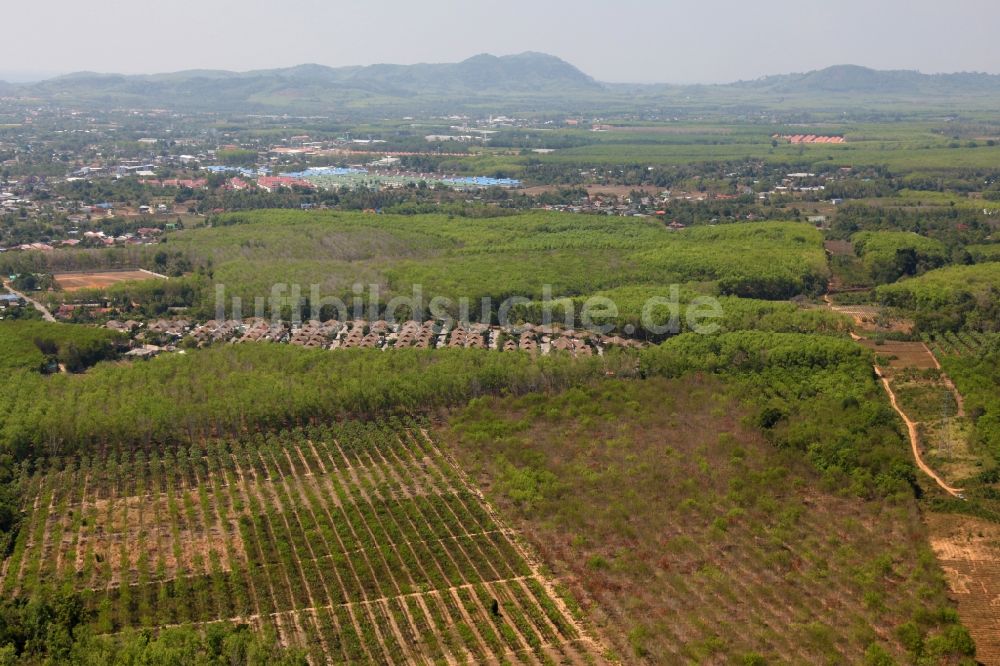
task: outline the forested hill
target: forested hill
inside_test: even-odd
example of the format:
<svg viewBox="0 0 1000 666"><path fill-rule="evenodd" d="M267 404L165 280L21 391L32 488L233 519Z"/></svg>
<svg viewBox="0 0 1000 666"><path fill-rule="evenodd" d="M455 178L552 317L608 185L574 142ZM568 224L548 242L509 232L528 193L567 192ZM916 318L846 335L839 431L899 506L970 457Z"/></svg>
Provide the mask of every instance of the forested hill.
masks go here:
<svg viewBox="0 0 1000 666"><path fill-rule="evenodd" d="M778 93L874 93L907 95L926 94L962 94L992 92L1000 92L1000 75L979 73L926 74L911 70L878 70L852 65L839 65L809 72L765 77L754 81L737 83L733 87L771 91Z"/></svg>
<svg viewBox="0 0 1000 666"><path fill-rule="evenodd" d="M458 63L402 65L383 64L334 68L311 63L289 68L243 72L198 70L164 74L131 76L81 72L22 87L21 91L27 95L94 102L99 101L139 106L160 105L172 108L191 108L222 111L240 108L321 108L325 105L376 103L389 106L408 101L418 109L430 96L460 102L469 98L498 99L511 95L522 97L601 94L604 87L572 65L556 57L539 53L524 53L503 57L481 54Z"/></svg>
<svg viewBox="0 0 1000 666"><path fill-rule="evenodd" d="M47 100L66 105L141 108L166 108L178 111L219 112L281 112L315 114L418 113L446 114L479 111L494 113L547 112L551 113L646 109L739 107L749 104L772 107L793 100L803 108L819 103L826 107L839 100L847 108L872 108L919 98L948 108L972 100L993 102L1000 98L1000 76L980 73L924 74L914 71L882 71L851 65L841 65L805 73L779 75L724 85L604 84L556 56L533 52L507 56L478 55L457 63L331 67L315 64L245 72L194 70L151 75L128 75L81 72L31 84L16 85L0 82L0 95L34 101ZM676 74L674 69L664 69L664 80Z"/></svg>

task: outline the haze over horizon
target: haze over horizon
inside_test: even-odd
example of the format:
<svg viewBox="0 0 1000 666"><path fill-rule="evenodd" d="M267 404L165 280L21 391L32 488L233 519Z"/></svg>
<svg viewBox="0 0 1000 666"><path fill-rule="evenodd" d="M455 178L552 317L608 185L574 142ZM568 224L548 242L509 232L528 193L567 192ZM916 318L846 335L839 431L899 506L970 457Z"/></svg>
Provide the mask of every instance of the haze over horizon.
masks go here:
<svg viewBox="0 0 1000 666"><path fill-rule="evenodd" d="M1000 20L1000 5L984 0L955 0L943 21L939 4L928 0L869 2L849 0L833 5L806 7L790 0L764 0L749 10L734 11L721 2L695 3L665 0L652 7L642 0L622 0L612 11L594 0L556 0L545 4L511 0L501 7L471 5L453 0L427 0L421 4L390 0L376 4L350 0L334 4L313 0L289 0L281 5L252 6L231 0L208 3L180 0L164 6L101 0L83 4L51 0L4 9L6 25L14 27L0 45L0 80L29 81L77 71L142 74L198 69L255 70L315 63L334 67L383 63L456 62L480 53L507 54L536 50L563 58L599 81L649 83L725 83L846 64L937 73L968 71L1000 72L1000 46L991 33ZM38 50L38 33L45 33L45 50Z"/></svg>

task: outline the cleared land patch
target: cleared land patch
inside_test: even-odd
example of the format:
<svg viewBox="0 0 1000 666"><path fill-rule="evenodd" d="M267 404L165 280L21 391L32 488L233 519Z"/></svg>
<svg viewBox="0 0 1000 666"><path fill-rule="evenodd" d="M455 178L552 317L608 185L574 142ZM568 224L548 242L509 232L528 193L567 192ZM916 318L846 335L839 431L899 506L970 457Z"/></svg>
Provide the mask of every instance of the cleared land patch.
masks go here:
<svg viewBox="0 0 1000 666"><path fill-rule="evenodd" d="M64 291L71 292L86 289L103 289L122 282L158 279L163 278L150 272L139 270L133 271L80 272L57 273L53 276L56 282Z"/></svg>
<svg viewBox="0 0 1000 666"><path fill-rule="evenodd" d="M861 344L871 349L877 354L888 359L887 366L894 370L898 370L910 368L924 370L937 368L938 366L933 356L924 344L920 342L888 341L877 343L869 339L861 340Z"/></svg>
<svg viewBox="0 0 1000 666"><path fill-rule="evenodd" d="M824 249L833 256L846 256L851 257L855 256L855 252L853 244L849 241L841 240L828 240L824 242Z"/></svg>
<svg viewBox="0 0 1000 666"><path fill-rule="evenodd" d="M977 518L947 514L929 514L926 519L931 530L931 544L944 570L952 594L958 600L958 613L977 643L977 660L988 666L1000 664L1000 525Z"/></svg>

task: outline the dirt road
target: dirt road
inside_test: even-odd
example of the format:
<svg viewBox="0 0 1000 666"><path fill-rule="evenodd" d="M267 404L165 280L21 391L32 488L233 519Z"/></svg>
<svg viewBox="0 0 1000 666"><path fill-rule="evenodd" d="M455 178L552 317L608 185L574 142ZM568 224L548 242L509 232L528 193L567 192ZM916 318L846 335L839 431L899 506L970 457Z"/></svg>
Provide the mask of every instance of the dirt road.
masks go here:
<svg viewBox="0 0 1000 666"><path fill-rule="evenodd" d="M911 445L912 452L918 468L935 481L936 484L946 492L955 497L960 497L963 491L947 484L923 459L919 445L919 436L917 425L902 409L889 380L878 366L874 366L875 371L890 399L892 406L906 424ZM949 379L945 377L945 383L955 396L958 406L960 416L964 415L964 405L961 396ZM822 299L830 309L837 312L842 312L830 299L829 294L825 294ZM865 338L850 330L851 339L860 344L864 343ZM941 367L936 358L925 345L922 345L939 371Z"/></svg>
<svg viewBox="0 0 1000 666"><path fill-rule="evenodd" d="M954 497L961 497L963 491L949 485L940 478L935 471L928 466L923 459L919 446L919 436L916 423L909 418L900 406L896 395L892 389L888 378L884 376L880 368L875 365L875 371L882 383L885 390L889 396L892 406L904 421L907 427L913 455L920 470L933 479L939 487Z"/></svg>
<svg viewBox="0 0 1000 666"><path fill-rule="evenodd" d="M6 279L3 283L4 287L11 293L29 303L42 314L44 320L50 322L56 322L56 320L50 311L37 301L15 290Z"/></svg>

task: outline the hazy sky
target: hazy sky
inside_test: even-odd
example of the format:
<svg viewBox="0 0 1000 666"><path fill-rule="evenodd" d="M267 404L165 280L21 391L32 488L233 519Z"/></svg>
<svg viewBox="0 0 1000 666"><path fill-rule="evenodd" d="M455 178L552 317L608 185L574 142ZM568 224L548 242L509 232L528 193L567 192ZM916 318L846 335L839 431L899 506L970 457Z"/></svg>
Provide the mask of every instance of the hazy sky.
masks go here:
<svg viewBox="0 0 1000 666"><path fill-rule="evenodd" d="M145 0L10 0L0 10L4 36L0 43L0 79L84 70L131 73L161 72L195 68L256 69L315 62L332 66L377 63L452 62L486 51L499 55L531 50L557 54L602 81L669 82L723 82L847 63L882 68L917 69L927 72L982 70L1000 74L1000 41L995 34L1000 22L1000 4L995 0L724 0L499 0L173 0L164 3Z"/></svg>

